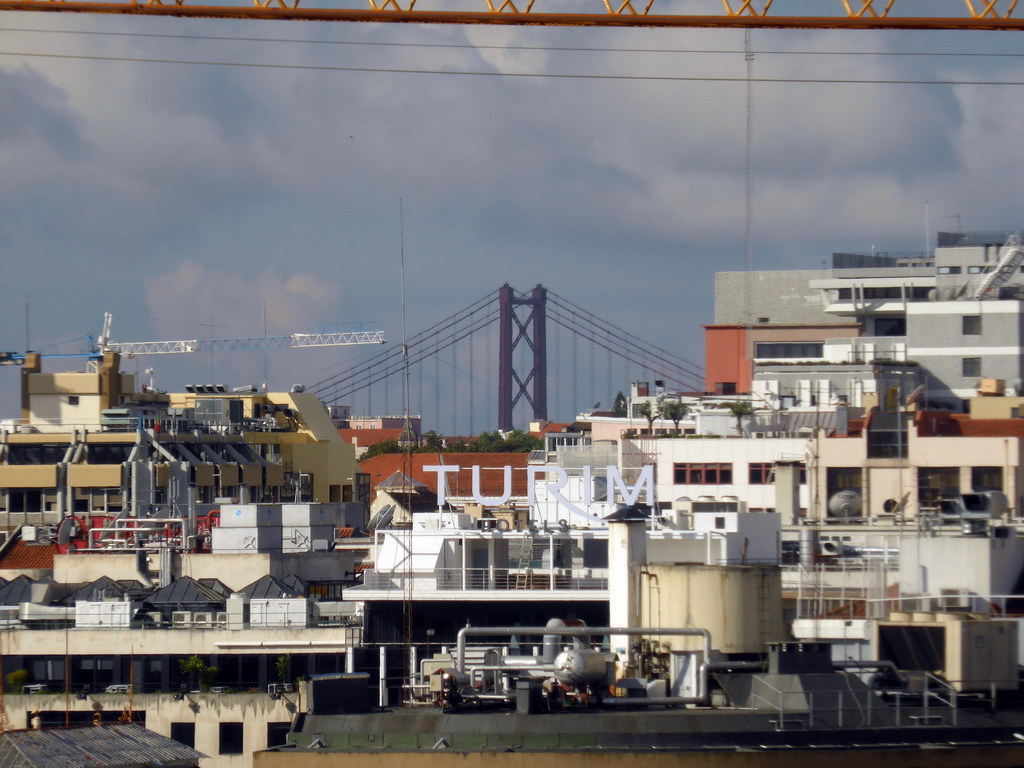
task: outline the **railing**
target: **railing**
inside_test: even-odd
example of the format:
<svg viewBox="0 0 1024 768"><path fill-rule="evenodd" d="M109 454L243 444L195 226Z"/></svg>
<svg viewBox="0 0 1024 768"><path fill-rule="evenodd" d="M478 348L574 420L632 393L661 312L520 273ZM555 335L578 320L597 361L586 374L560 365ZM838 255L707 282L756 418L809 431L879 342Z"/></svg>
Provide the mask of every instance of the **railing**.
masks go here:
<svg viewBox="0 0 1024 768"><path fill-rule="evenodd" d="M363 572L363 584L366 589L402 591L430 591L543 590L595 591L608 589L608 578L585 571L555 568L438 568L429 573L405 573L397 571L385 572L369 569Z"/></svg>
<svg viewBox="0 0 1024 768"><path fill-rule="evenodd" d="M987 614L992 616L1013 617L1024 616L1024 596L1011 594L1007 595L985 595L967 592L934 595L902 596L867 600L868 603L884 604L888 612L894 611L905 612L929 612Z"/></svg>
<svg viewBox="0 0 1024 768"><path fill-rule="evenodd" d="M958 726L958 692L952 683L925 672L923 691L894 691L884 694L894 699L894 706L883 702L881 693L866 689L859 691L838 689L831 691L784 691L759 678L756 686L762 693L752 690L750 696L751 709L770 711L774 716L771 722L778 731L829 728L851 729L889 727L927 727Z"/></svg>

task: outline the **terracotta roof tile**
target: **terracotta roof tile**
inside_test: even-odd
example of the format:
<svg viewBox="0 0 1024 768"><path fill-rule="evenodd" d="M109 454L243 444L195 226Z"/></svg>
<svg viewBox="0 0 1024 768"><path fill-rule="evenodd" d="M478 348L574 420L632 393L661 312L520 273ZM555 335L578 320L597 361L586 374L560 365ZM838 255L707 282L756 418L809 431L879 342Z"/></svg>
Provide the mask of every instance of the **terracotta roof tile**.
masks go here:
<svg viewBox="0 0 1024 768"><path fill-rule="evenodd" d="M0 570L29 569L53 569L54 556L57 552L57 544L48 544L28 543L19 539L0 559Z"/></svg>
<svg viewBox="0 0 1024 768"><path fill-rule="evenodd" d="M398 440L403 432L402 428L381 428L379 429L370 428L366 429L339 429L338 431L343 440L363 448L375 445L386 440Z"/></svg>
<svg viewBox="0 0 1024 768"><path fill-rule="evenodd" d="M512 466L511 490L513 497L525 497L527 492L526 471L529 453L441 453L387 454L376 456L361 463L362 471L370 474L370 486L375 489L395 471L399 471L426 485L432 492L437 493L438 472L424 472L423 466L447 465L460 467L460 471L447 476L448 487L447 496L468 499L472 494L472 466L480 466L480 493L485 496L499 496L503 493L504 477L502 469L506 466Z"/></svg>

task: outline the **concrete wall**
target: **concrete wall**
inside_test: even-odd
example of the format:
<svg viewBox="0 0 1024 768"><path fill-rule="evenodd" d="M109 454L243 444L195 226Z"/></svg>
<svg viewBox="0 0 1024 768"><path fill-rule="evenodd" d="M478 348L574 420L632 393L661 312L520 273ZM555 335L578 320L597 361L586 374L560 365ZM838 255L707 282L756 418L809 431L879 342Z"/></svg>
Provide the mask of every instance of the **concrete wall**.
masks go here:
<svg viewBox="0 0 1024 768"><path fill-rule="evenodd" d="M885 516L884 505L888 499L906 499L904 517L915 517L918 512L918 467L959 467L960 488L964 493L971 490L971 467L1003 467L1003 490L1009 500L1011 514L1021 514L1021 441L1016 438L994 437L918 437L912 424L908 434L908 457L904 459L868 459L866 455L866 441L865 437L821 439L817 441L818 462L814 480L822 498L822 508L813 511L815 516L825 519L827 469L831 467L863 468L863 484L860 490L863 500L864 516L876 518Z"/></svg>
<svg viewBox="0 0 1024 768"><path fill-rule="evenodd" d="M159 734L171 737L171 723L195 723L195 749L209 756L199 764L204 768L253 768L253 752L267 748L267 723L289 723L302 706L301 693L287 693L275 700L262 692L217 694L205 693L189 693L181 701L175 701L170 693L135 695L130 699L131 708L140 723L144 712L145 727ZM64 713L66 707L73 713L101 713L105 722L116 720L130 702L126 694L91 693L82 701L73 696L67 699L61 694L5 695L4 704L8 722L12 728L27 728L31 712ZM243 755L220 755L220 727L222 723L243 723Z"/></svg>
<svg viewBox="0 0 1024 768"><path fill-rule="evenodd" d="M901 591L906 594L927 594L938 595L944 589L966 589L969 593L982 596L1007 595L1011 593L1024 567L1024 540L1016 537L999 539L961 537L915 538L900 550L900 579ZM962 567L949 567L952 562Z"/></svg>
<svg viewBox="0 0 1024 768"><path fill-rule="evenodd" d="M218 578L234 589L240 589L268 574L280 578L294 574L305 580L325 581L345 579L345 571L352 572L357 555L346 551L279 553L249 553L216 554L210 553L175 555L172 568L175 576L189 575L195 578ZM116 580L138 578L134 553L57 555L54 559L54 579L57 583L82 584L91 582L103 575ZM156 563L150 565L150 572L155 573Z"/></svg>
<svg viewBox="0 0 1024 768"><path fill-rule="evenodd" d="M708 752L663 752L652 750L620 751L576 750L547 749L497 752L441 750L412 752L384 751L350 752L321 750L297 753L292 750L254 755L253 768L376 768L398 762L406 768L574 768L804 768L815 764L820 755L797 749L731 752L719 750ZM828 768L862 768L868 760L873 768L906 768L910 766L927 766L931 768L962 768L1019 766L1024 758L1024 747L966 747L927 750L927 760L921 756L926 753L917 747L904 749L888 747L883 749L828 750L827 761Z"/></svg>
<svg viewBox="0 0 1024 768"><path fill-rule="evenodd" d="M644 443L657 451L655 476L657 500L668 503L685 495L693 499L703 495L718 497L733 495L746 502L749 509L775 509L775 484L749 484L749 468L751 463L773 463L781 460L804 461L808 450L808 441L803 438L723 439L661 439ZM724 463L732 465L732 484L694 485L674 483L673 465L677 463ZM800 488L800 506L806 510L809 498L806 485ZM734 424L736 418L729 416Z"/></svg>
<svg viewBox="0 0 1024 768"><path fill-rule="evenodd" d="M768 318L769 324L848 324L848 319L834 317L825 313L820 291L809 287L809 280L831 276L831 270L793 270L789 271L741 272L722 272L715 275L715 323L719 325L757 323L760 318Z"/></svg>
<svg viewBox="0 0 1024 768"><path fill-rule="evenodd" d="M978 378L1000 378L1011 382L1022 377L1024 357L1021 353L1022 327L1024 311L1019 301L942 301L911 304L907 306L907 323L908 357L922 364L929 370L928 393L931 398L967 399L976 395ZM981 335L963 335L963 317L967 315L979 315L981 319ZM963 372L963 358L981 358L980 376L964 377Z"/></svg>

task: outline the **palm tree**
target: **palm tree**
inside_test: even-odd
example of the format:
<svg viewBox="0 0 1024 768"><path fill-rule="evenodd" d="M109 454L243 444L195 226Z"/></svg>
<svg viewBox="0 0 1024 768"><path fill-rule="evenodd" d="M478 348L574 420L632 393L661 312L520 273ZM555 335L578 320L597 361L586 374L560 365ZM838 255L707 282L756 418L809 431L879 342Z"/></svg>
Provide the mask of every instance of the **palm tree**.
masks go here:
<svg viewBox="0 0 1024 768"><path fill-rule="evenodd" d="M744 416L752 415L754 412L754 406L748 401L735 401L728 404L730 412L737 418L737 432L741 437L743 433L742 426Z"/></svg>
<svg viewBox="0 0 1024 768"><path fill-rule="evenodd" d="M656 405L649 400L646 400L638 405L636 409L637 413L642 416L647 420L649 433L653 436L653 422L658 415Z"/></svg>
<svg viewBox="0 0 1024 768"><path fill-rule="evenodd" d="M681 402L676 400L669 400L660 404L659 409L660 415L664 418L668 418L673 422L676 434L680 433L679 425L681 421L689 412L689 407Z"/></svg>

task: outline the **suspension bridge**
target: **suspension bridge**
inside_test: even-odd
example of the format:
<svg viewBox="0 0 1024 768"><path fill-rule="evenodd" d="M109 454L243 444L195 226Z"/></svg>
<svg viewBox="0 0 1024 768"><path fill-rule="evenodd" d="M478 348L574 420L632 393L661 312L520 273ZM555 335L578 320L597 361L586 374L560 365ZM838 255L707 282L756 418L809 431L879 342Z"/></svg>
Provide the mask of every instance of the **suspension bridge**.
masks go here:
<svg viewBox="0 0 1024 768"><path fill-rule="evenodd" d="M410 414L422 416L426 427L450 434L476 434L482 430L525 428L530 420L570 421L582 411L602 406L610 410L617 392L626 390L631 380L663 381L668 389L702 393L705 388L703 368L676 353L645 340L540 285L520 293L507 284L410 337L405 344L393 344L309 387L328 405L349 405L354 413L393 415L404 412L406 354L408 358L408 405Z"/></svg>

